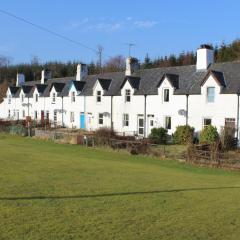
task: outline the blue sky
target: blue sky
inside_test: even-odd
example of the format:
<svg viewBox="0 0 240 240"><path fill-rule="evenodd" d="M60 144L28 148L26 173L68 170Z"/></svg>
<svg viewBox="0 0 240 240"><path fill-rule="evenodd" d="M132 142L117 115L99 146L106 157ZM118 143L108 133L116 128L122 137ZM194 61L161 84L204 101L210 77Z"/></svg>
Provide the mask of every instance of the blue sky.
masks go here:
<svg viewBox="0 0 240 240"><path fill-rule="evenodd" d="M205 0L198 1L192 0L150 0L144 1L138 0L87 0L83 1L77 0L41 0L37 1L27 0L10 0L1 2L0 8L57 32L92 48L96 48L99 44L104 47L105 61L110 56L120 55L127 56L128 50L126 43L131 42L137 44L132 50L132 55L142 60L147 53L152 57L163 56L172 53L178 54L183 51L194 50L202 43L222 44L223 40L227 43L240 37L240 16L239 12L240 2L236 0L213 0L209 1ZM13 63L28 62L34 56L38 56L42 62L53 60L65 61L70 60L89 62L96 59L96 53L54 36L0 13L0 55L13 57Z"/></svg>

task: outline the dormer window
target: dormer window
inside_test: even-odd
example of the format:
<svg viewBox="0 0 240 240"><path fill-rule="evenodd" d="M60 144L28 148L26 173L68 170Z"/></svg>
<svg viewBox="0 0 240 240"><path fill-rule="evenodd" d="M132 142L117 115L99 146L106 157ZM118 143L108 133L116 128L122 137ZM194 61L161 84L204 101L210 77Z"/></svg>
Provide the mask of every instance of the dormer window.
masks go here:
<svg viewBox="0 0 240 240"><path fill-rule="evenodd" d="M21 102L24 102L24 94L21 94Z"/></svg>
<svg viewBox="0 0 240 240"><path fill-rule="evenodd" d="M8 95L8 104L11 104L11 97L12 99L11 95Z"/></svg>
<svg viewBox="0 0 240 240"><path fill-rule="evenodd" d="M52 103L55 104L56 100L56 93L53 93L52 96Z"/></svg>
<svg viewBox="0 0 240 240"><path fill-rule="evenodd" d="M35 102L38 102L38 94L36 92L35 97Z"/></svg>
<svg viewBox="0 0 240 240"><path fill-rule="evenodd" d="M75 102L75 92L71 92L71 102Z"/></svg>
<svg viewBox="0 0 240 240"><path fill-rule="evenodd" d="M165 102L169 102L169 89L163 89L163 101Z"/></svg>
<svg viewBox="0 0 240 240"><path fill-rule="evenodd" d="M215 100L215 87L208 87L207 90L207 102L209 103L213 103Z"/></svg>
<svg viewBox="0 0 240 240"><path fill-rule="evenodd" d="M131 100L131 93L130 89L126 89L125 92L125 102L130 102Z"/></svg>
<svg viewBox="0 0 240 240"><path fill-rule="evenodd" d="M101 91L97 91L97 95L96 99L97 103L100 103L101 101Z"/></svg>

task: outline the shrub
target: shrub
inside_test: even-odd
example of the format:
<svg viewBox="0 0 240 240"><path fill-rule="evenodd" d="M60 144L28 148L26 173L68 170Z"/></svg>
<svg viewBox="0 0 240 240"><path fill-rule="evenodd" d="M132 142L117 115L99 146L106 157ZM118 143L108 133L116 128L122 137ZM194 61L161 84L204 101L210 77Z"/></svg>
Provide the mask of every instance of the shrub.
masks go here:
<svg viewBox="0 0 240 240"><path fill-rule="evenodd" d="M221 130L220 135L221 147L225 150L229 150L233 148L234 147L233 142L234 137L235 133L236 130L233 128L223 127Z"/></svg>
<svg viewBox="0 0 240 240"><path fill-rule="evenodd" d="M158 144L166 144L167 140L167 134L168 130L164 128L160 127L161 128L154 128L151 130L151 134L149 136L150 139L153 143Z"/></svg>
<svg viewBox="0 0 240 240"><path fill-rule="evenodd" d="M110 141L111 138L115 138L116 134L111 128L104 127L97 129L95 132L94 137L97 145L109 145Z"/></svg>
<svg viewBox="0 0 240 240"><path fill-rule="evenodd" d="M206 143L210 144L215 143L218 139L219 137L216 127L212 126L213 125L209 125L207 126L201 131L200 136L200 143Z"/></svg>
<svg viewBox="0 0 240 240"><path fill-rule="evenodd" d="M192 143L193 141L194 128L187 125L182 125L184 126L179 126L177 127L175 132L173 136L173 142L176 144L185 144Z"/></svg>

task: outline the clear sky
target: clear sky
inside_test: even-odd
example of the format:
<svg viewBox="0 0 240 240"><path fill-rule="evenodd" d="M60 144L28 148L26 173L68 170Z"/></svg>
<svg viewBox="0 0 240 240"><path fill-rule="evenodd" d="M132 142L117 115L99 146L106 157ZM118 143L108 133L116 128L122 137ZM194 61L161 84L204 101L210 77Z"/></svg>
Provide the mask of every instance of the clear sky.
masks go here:
<svg viewBox="0 0 240 240"><path fill-rule="evenodd" d="M239 12L240 6L240 1L236 0L163 0L73 0L10 0L1 2L0 9L8 11L18 16L82 43L92 48L96 48L99 44L104 47L105 59L109 56L114 56L120 54L124 56L128 54L127 42L136 43L132 50L132 55L142 60L147 52L150 57L164 56L173 53L177 54L183 51L194 50L202 43L222 44L223 40L227 43L240 37L240 16ZM34 56L38 56L42 62L52 60L58 60L62 61L73 60L88 62L96 59L96 54L89 50L49 34L1 13L0 14L0 55L13 57L13 63L28 62Z"/></svg>

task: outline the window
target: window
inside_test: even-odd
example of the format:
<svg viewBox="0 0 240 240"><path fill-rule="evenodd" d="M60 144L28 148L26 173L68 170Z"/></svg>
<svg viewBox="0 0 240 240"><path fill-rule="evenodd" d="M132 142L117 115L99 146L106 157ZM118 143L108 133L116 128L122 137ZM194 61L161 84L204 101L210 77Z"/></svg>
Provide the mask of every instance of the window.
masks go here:
<svg viewBox="0 0 240 240"><path fill-rule="evenodd" d="M207 102L210 103L214 102L215 98L215 87L208 87L207 90Z"/></svg>
<svg viewBox="0 0 240 240"><path fill-rule="evenodd" d="M35 111L34 114L34 118L37 119L38 115L37 111Z"/></svg>
<svg viewBox="0 0 240 240"><path fill-rule="evenodd" d="M52 103L55 103L56 101L56 93L53 93L52 96Z"/></svg>
<svg viewBox="0 0 240 240"><path fill-rule="evenodd" d="M18 121L19 119L19 110L16 110L16 117Z"/></svg>
<svg viewBox="0 0 240 240"><path fill-rule="evenodd" d="M49 111L46 111L46 119L49 120Z"/></svg>
<svg viewBox="0 0 240 240"><path fill-rule="evenodd" d="M74 121L74 112L70 112L70 122L73 123Z"/></svg>
<svg viewBox="0 0 240 240"><path fill-rule="evenodd" d="M8 110L8 118L12 117L11 116L11 110Z"/></svg>
<svg viewBox="0 0 240 240"><path fill-rule="evenodd" d="M21 94L21 102L24 102L24 94Z"/></svg>
<svg viewBox="0 0 240 240"><path fill-rule="evenodd" d="M163 89L163 93L164 97L163 95L164 99L164 102L169 102L169 89Z"/></svg>
<svg viewBox="0 0 240 240"><path fill-rule="evenodd" d="M154 121L152 120L150 120L150 126L153 127L154 125Z"/></svg>
<svg viewBox="0 0 240 240"><path fill-rule="evenodd" d="M35 102L38 102L38 94L36 92L35 97Z"/></svg>
<svg viewBox="0 0 240 240"><path fill-rule="evenodd" d="M128 89L126 89L125 92L125 102L130 102L131 100L131 91Z"/></svg>
<svg viewBox="0 0 240 240"><path fill-rule="evenodd" d="M204 118L203 123L203 128L207 127L207 126L212 124L212 119L210 118Z"/></svg>
<svg viewBox="0 0 240 240"><path fill-rule="evenodd" d="M97 100L96 98L97 102L101 102L101 91L97 91Z"/></svg>
<svg viewBox="0 0 240 240"><path fill-rule="evenodd" d="M8 104L11 104L11 95L8 95Z"/></svg>
<svg viewBox="0 0 240 240"><path fill-rule="evenodd" d="M103 125L103 114L101 113L99 113L98 120L99 125Z"/></svg>
<svg viewBox="0 0 240 240"><path fill-rule="evenodd" d="M75 92L71 92L71 102L75 102Z"/></svg>
<svg viewBox="0 0 240 240"><path fill-rule="evenodd" d="M167 116L166 118L165 116L165 128L170 130L171 128L171 117Z"/></svg>
<svg viewBox="0 0 240 240"><path fill-rule="evenodd" d="M235 118L225 118L225 126L226 128L230 128L235 129L236 125L235 127Z"/></svg>
<svg viewBox="0 0 240 240"><path fill-rule="evenodd" d="M129 114L123 114L123 126L129 126Z"/></svg>
<svg viewBox="0 0 240 240"><path fill-rule="evenodd" d="M55 109L53 115L54 124L58 123L57 122L57 111Z"/></svg>
<svg viewBox="0 0 240 240"><path fill-rule="evenodd" d="M22 110L22 118L25 118L25 110Z"/></svg>

